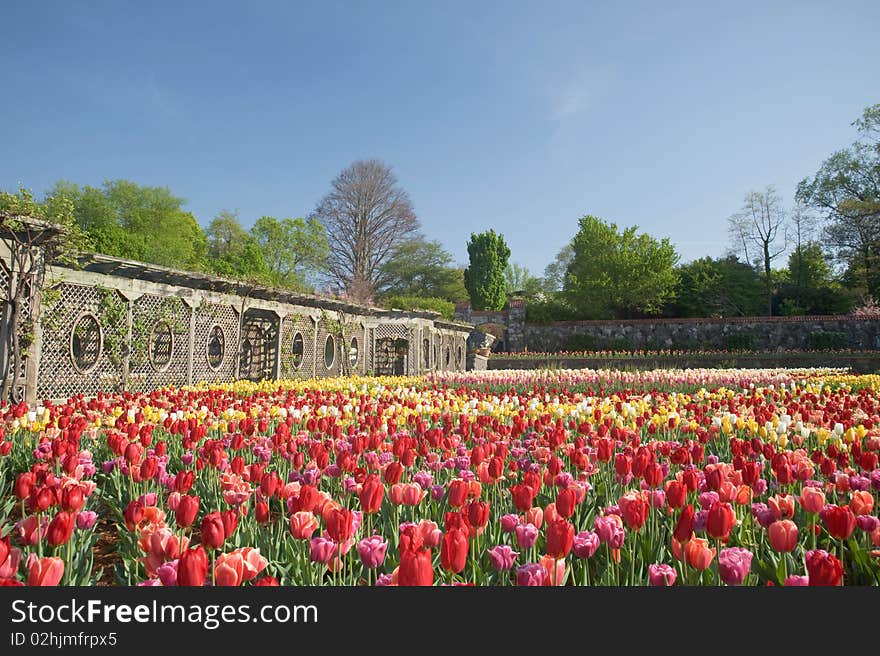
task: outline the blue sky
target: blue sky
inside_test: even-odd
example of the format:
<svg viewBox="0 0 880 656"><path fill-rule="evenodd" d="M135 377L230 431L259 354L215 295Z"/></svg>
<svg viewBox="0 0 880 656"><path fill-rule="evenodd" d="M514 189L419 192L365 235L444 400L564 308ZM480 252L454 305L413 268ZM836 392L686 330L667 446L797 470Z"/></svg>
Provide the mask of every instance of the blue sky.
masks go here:
<svg viewBox="0 0 880 656"><path fill-rule="evenodd" d="M577 230L577 219L586 213L672 239L684 261L723 253L727 244L726 221L748 190L774 184L790 204L797 181L815 171L826 156L855 140L851 124L868 104L880 102L880 2L619 3L579 2L210 2L6 2L0 24L0 66L3 94L0 104L0 188L12 189L21 183L40 194L60 178L94 186L114 177L171 188L205 226L222 208L238 209L246 227L261 215L306 216L338 173L355 159L377 157L391 165L411 197L427 237L439 240L464 264L469 233L492 227L506 235L514 259L537 275Z"/></svg>

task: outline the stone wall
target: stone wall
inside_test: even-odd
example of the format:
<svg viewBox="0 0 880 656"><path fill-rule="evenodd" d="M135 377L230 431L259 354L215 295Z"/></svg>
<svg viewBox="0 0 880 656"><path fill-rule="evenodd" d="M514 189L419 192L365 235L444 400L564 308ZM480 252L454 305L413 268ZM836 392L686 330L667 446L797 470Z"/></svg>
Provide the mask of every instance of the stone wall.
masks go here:
<svg viewBox="0 0 880 656"><path fill-rule="evenodd" d="M725 344L725 337L732 335L749 334L754 336L756 350L769 351L810 349L811 334L819 332L838 332L846 335L847 348L858 350L880 349L880 320L845 316L831 317L742 317L719 319L699 319L608 321L572 321L547 324L524 324L525 342L529 351L552 352L564 350L571 336L584 334L594 336L600 343L623 338L635 349L722 349Z"/></svg>

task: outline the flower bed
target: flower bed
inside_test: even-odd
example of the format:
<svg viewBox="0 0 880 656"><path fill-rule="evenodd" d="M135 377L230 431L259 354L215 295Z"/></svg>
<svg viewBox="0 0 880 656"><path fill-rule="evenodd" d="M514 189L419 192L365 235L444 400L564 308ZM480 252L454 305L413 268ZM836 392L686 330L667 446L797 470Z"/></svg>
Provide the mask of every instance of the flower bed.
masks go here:
<svg viewBox="0 0 880 656"><path fill-rule="evenodd" d="M439 585L875 585L879 583L880 402L874 377L854 377L830 370L698 370L641 372L495 372L435 375L429 378L340 379L220 385L71 399L63 404L5 406L0 443L0 581L6 585Z"/></svg>

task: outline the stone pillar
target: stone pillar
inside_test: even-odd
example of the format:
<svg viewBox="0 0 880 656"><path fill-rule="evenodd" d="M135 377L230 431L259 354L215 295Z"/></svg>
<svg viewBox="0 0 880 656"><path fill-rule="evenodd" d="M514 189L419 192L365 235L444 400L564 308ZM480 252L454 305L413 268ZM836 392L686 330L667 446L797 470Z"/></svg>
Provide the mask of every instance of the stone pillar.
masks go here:
<svg viewBox="0 0 880 656"><path fill-rule="evenodd" d="M525 335L526 303L524 299L512 298L508 304L507 333L507 346L509 351L514 352L524 351L527 347Z"/></svg>

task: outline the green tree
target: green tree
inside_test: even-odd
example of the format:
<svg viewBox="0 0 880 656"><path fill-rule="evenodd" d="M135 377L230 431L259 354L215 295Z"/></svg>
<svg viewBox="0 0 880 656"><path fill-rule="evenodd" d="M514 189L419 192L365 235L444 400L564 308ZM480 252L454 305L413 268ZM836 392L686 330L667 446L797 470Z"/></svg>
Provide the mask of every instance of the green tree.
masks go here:
<svg viewBox="0 0 880 656"><path fill-rule="evenodd" d="M504 273L511 253L502 235L491 230L478 234L472 233L467 246L469 257L469 264L464 273L464 284L468 292L472 308L476 310L501 310L506 302L505 280Z"/></svg>
<svg viewBox="0 0 880 656"><path fill-rule="evenodd" d="M101 188L87 186L81 189L76 185L63 181L56 184L49 195L62 195L73 203L75 221L88 236L97 252L112 256L140 261L174 268L197 271L206 269L207 237L192 213L183 210L184 199L174 196L168 188L143 186L126 180L112 180L104 183Z"/></svg>
<svg viewBox="0 0 880 656"><path fill-rule="evenodd" d="M566 273L574 257L574 248L572 243L567 243L559 252L552 262L549 263L545 268L542 280L542 285L545 292L550 293L562 291L564 287Z"/></svg>
<svg viewBox="0 0 880 656"><path fill-rule="evenodd" d="M396 248L394 254L381 266L377 285L383 297L393 296L439 298L453 303L468 298L468 293L464 286L463 269L455 266L453 256L445 250L439 241L430 241L420 237L402 243Z"/></svg>
<svg viewBox="0 0 880 656"><path fill-rule="evenodd" d="M317 269L328 256L329 248L326 233L320 222L314 218L307 220L300 218L285 218L280 220L274 217L264 216L256 221L250 232L260 249L268 271L269 280L273 285L303 290L308 288L307 281L313 277Z"/></svg>
<svg viewBox="0 0 880 656"><path fill-rule="evenodd" d="M834 153L824 161L819 170L812 178L806 178L798 184L797 199L823 212L828 222L825 228L825 238L837 261L848 266L848 278L863 291L875 297L880 296L880 103L866 108L861 118L853 123L860 135L852 146Z"/></svg>
<svg viewBox="0 0 880 656"><path fill-rule="evenodd" d="M781 272L775 303L781 315L808 315L839 314L847 312L854 303L853 295L836 280L820 244L816 242L806 242L792 252L788 260L788 268Z"/></svg>
<svg viewBox="0 0 880 656"><path fill-rule="evenodd" d="M530 300L540 297L543 292L541 279L532 275L526 267L514 262L515 263L509 263L504 272L505 282L505 290L508 296L516 294L522 294L525 299Z"/></svg>
<svg viewBox="0 0 880 656"><path fill-rule="evenodd" d="M677 267L678 281L676 286L675 299L664 311L668 316L681 317L716 317L749 316L761 313L764 305L763 288L760 277L754 268L748 264L740 261L734 254L723 258L704 257Z"/></svg>
<svg viewBox="0 0 880 656"><path fill-rule="evenodd" d="M208 242L208 265L213 272L225 277L249 280L255 282L269 283L269 273L259 244L241 225L237 213L223 210L211 222L206 231Z"/></svg>
<svg viewBox="0 0 880 656"><path fill-rule="evenodd" d="M664 305L673 298L677 278L675 267L679 257L667 237L659 241L645 233L637 234L637 225L620 232L615 224L587 215L580 219L578 232L572 242L574 254L566 275L564 294L570 305L584 317L591 319L626 318L660 313Z"/></svg>

